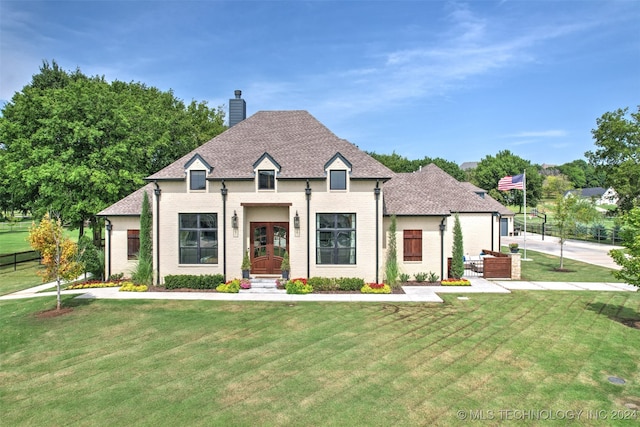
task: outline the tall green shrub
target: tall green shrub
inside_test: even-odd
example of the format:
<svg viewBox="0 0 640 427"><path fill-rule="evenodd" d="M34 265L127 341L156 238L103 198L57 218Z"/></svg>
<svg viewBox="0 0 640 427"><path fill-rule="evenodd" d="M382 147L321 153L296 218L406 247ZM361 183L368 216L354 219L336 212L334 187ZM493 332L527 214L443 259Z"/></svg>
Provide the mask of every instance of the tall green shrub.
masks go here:
<svg viewBox="0 0 640 427"><path fill-rule="evenodd" d="M138 263L132 274L132 278L136 283L141 284L151 285L153 280L152 242L152 219L150 203L146 190L143 194L142 208L140 220L140 250Z"/></svg>
<svg viewBox="0 0 640 427"><path fill-rule="evenodd" d="M395 215L391 215L391 223L389 227L389 238L385 271L386 281L392 288L398 285L399 269L397 259L397 248L396 233L397 227Z"/></svg>
<svg viewBox="0 0 640 427"><path fill-rule="evenodd" d="M456 212L455 216L453 234L454 239L453 242L452 256L451 271L451 276L457 279L461 278L464 274L464 262L463 258L464 256L462 231L458 214Z"/></svg>

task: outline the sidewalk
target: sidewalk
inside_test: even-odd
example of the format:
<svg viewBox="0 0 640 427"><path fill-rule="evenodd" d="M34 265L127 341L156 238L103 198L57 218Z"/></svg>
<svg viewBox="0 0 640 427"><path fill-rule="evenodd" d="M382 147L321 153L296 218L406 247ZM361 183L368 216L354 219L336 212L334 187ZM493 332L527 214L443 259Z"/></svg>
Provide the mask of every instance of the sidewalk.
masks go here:
<svg viewBox="0 0 640 427"><path fill-rule="evenodd" d="M482 278L474 277L469 279L472 286L403 286L404 294L311 294L303 295L287 294L282 290L271 293L253 293L241 290L240 293L190 292L120 292L118 287L69 290L61 291L62 295L77 295L77 299L135 299L146 300L153 299L176 300L244 301L299 302L384 302L407 303L424 302L442 303L443 301L438 294L453 293L458 294L497 293L506 294L514 290L534 290L549 291L554 290L587 291L637 292L637 287L628 284L596 282L592 283L578 282L534 282L501 280L491 281ZM0 300L11 300L25 298L57 296L55 291L39 292L52 287L56 283L48 283L0 297Z"/></svg>

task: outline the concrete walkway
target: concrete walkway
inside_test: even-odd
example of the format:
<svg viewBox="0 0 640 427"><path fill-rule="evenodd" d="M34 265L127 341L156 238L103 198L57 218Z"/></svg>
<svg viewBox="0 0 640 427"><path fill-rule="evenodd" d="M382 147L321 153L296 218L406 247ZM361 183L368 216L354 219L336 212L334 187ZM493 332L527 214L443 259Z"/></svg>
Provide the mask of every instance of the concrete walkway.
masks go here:
<svg viewBox="0 0 640 427"><path fill-rule="evenodd" d="M511 281L491 281L481 278L474 277L470 278L471 286L403 286L404 294L321 294L293 295L288 294L283 290L279 290L269 293L257 293L242 291L236 294L228 293L205 292L120 292L118 287L61 291L63 295L74 294L79 299L135 299L146 300L153 299L178 300L246 301L299 302L388 302L403 303L418 302L423 303L427 302L440 303L444 301L437 294L452 293L465 295L480 293L509 293L513 290L562 290L583 291L587 290L621 292L634 292L638 289L631 285L616 283L541 282ZM38 297L56 297L56 291L40 292L55 286L55 283L48 283L0 297L0 300L9 300Z"/></svg>

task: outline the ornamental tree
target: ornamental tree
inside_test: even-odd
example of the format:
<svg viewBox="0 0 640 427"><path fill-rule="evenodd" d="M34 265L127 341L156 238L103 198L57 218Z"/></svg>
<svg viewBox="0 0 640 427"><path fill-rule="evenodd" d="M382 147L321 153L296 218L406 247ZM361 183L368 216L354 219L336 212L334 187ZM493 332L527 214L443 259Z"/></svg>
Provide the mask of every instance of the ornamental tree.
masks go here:
<svg viewBox="0 0 640 427"><path fill-rule="evenodd" d="M83 270L83 266L78 260L78 249L76 243L64 236L62 224L60 218L53 220L47 212L38 225L33 223L29 231L29 241L33 249L40 252L45 269L44 272L38 272L43 278L43 282L56 279L57 299L56 309L60 311L61 305L61 297L60 293L62 280L73 280L79 276Z"/></svg>
<svg viewBox="0 0 640 427"><path fill-rule="evenodd" d="M397 241L396 234L397 228L395 215L391 215L391 222L389 228L389 238L386 261L385 272L387 283L394 289L397 285L399 274L399 269L397 259Z"/></svg>
<svg viewBox="0 0 640 427"><path fill-rule="evenodd" d="M452 256L451 271L450 273L452 278L459 279L464 275L464 259L463 239L461 227L459 217L456 212L455 217L453 233L453 241Z"/></svg>
<svg viewBox="0 0 640 427"><path fill-rule="evenodd" d="M554 228L558 235L560 247L560 270L564 269L563 262L563 251L565 242L567 241L572 231L576 229L578 223L589 223L601 217L600 213L598 212L590 201L581 199L577 196L570 196L564 197L561 195L556 198L556 202L553 208L554 220Z"/></svg>
<svg viewBox="0 0 640 427"><path fill-rule="evenodd" d="M615 249L610 251L609 254L617 264L621 266L621 270L613 272L614 277L623 280L627 283L635 286L640 287L640 207L636 206L627 213L622 216L622 234L623 244L627 250Z"/></svg>

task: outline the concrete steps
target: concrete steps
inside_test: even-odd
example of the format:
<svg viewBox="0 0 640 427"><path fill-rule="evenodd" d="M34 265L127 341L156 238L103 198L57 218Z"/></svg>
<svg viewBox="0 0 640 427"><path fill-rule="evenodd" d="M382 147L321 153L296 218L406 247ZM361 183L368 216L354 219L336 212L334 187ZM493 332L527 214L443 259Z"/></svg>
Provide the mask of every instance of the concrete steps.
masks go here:
<svg viewBox="0 0 640 427"><path fill-rule="evenodd" d="M286 291L282 289L277 289L276 278L254 278L250 279L251 283L251 289L240 289L240 293L249 294L253 294L257 293L262 294L286 294Z"/></svg>

